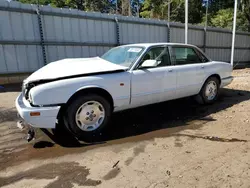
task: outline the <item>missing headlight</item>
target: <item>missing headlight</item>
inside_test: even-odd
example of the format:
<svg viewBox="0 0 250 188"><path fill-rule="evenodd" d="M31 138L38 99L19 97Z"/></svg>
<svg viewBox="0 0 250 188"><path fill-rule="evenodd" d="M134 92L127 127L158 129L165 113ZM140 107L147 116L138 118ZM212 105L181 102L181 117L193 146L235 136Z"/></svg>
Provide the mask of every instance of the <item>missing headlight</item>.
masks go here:
<svg viewBox="0 0 250 188"><path fill-rule="evenodd" d="M35 87L35 84L31 83L26 83L28 84L23 83L23 85L22 92L26 100L28 100L30 103L32 99L30 99L30 97L29 92L31 88Z"/></svg>

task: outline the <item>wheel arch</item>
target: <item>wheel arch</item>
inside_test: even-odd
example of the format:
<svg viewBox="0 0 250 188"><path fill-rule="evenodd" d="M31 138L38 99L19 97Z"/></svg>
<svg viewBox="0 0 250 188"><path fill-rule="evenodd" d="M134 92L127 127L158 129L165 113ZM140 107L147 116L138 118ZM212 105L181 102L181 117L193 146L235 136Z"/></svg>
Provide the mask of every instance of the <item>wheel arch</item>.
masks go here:
<svg viewBox="0 0 250 188"><path fill-rule="evenodd" d="M202 88L201 86L199 93L201 91L204 85L209 78L214 77L218 79L219 81L219 88L221 84L221 78L219 74L211 74L211 75L207 77L204 81L202 85Z"/></svg>
<svg viewBox="0 0 250 188"><path fill-rule="evenodd" d="M68 105L76 98L79 96L91 93L97 94L104 97L106 99L110 102L112 110L113 112L114 106L114 101L112 95L105 89L99 86L87 86L85 87L79 88L68 100L66 103L62 105L57 116L57 119L60 120L60 119L66 110Z"/></svg>

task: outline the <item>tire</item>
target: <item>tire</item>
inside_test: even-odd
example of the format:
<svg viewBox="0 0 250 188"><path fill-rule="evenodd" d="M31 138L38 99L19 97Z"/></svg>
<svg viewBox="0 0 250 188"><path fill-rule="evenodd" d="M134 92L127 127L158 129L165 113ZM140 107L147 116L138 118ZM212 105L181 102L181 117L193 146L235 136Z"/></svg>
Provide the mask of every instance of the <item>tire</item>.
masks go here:
<svg viewBox="0 0 250 188"><path fill-rule="evenodd" d="M103 97L96 94L88 94L84 96L79 96L72 101L69 105L64 116L64 123L66 127L74 136L80 140L88 142L92 142L95 136L99 136L103 130L107 125L111 115L111 106L109 102Z"/></svg>
<svg viewBox="0 0 250 188"><path fill-rule="evenodd" d="M200 92L198 97L196 97L200 99L198 100L202 100L202 103L205 104L211 104L215 102L217 100L219 92L219 80L215 77L211 77L207 79L202 88Z"/></svg>

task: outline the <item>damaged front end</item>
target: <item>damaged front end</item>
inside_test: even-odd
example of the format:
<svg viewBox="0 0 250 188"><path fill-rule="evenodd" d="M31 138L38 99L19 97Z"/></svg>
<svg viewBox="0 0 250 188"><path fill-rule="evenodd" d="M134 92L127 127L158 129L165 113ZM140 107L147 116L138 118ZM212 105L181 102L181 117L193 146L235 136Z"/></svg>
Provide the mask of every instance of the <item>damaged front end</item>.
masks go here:
<svg viewBox="0 0 250 188"><path fill-rule="evenodd" d="M19 120L17 122L17 127L22 130L25 130L27 133L26 140L29 142L35 139L35 131L34 127L30 124L25 121L27 120L25 120L21 117L19 113L17 113L17 116ZM23 96L25 100L27 100L30 106L33 107L34 105L32 103L32 99L29 93L31 89L38 85L42 84L43 83L47 83L43 81L38 80L40 81L26 82L28 81L24 80L22 86L22 96ZM30 115L32 113L31 111ZM37 112L32 112L35 113Z"/></svg>
<svg viewBox="0 0 250 188"><path fill-rule="evenodd" d="M35 131L33 127L25 122L24 118L23 120L22 118L19 114L18 112L17 115L17 116L19 120L17 122L17 127L22 130L27 130L27 133L26 140L29 142L34 139L35 139ZM36 86L34 83L26 83L26 80L24 80L22 84L22 93L25 99L31 104L31 100L29 96L29 93L30 89Z"/></svg>
<svg viewBox="0 0 250 188"><path fill-rule="evenodd" d="M31 79L30 77L23 81L22 88L22 93L16 98L15 105L18 112L19 117L21 117L21 120L17 122L18 127L22 129L26 128L28 129L27 140L28 141L34 140L35 134L34 128L54 129L58 120L58 116L60 109L65 101L65 104L71 95L70 92L65 92L70 95L63 98L57 97L59 95L58 92L62 91L62 87L55 87L55 90L53 85L60 83L60 82L56 83L55 82L63 80L68 80L72 79L72 84L74 84L73 79L77 78L97 75L110 74L124 72L124 70L113 70L111 71L95 72L86 74L82 74L53 78L45 78L41 77L38 79ZM77 88L70 88L73 90L72 93L78 89L79 85L75 84ZM53 87L50 86L49 82L54 82L52 85ZM70 87L65 87L65 85L61 85L66 88L68 91ZM71 82L67 81L70 86ZM60 90L57 89L60 88Z"/></svg>
<svg viewBox="0 0 250 188"><path fill-rule="evenodd" d="M32 101L30 96L29 93L32 88L42 83L39 83L39 81L32 82L28 82L28 84L26 80L24 80L22 86L22 93L25 99L32 105Z"/></svg>
<svg viewBox="0 0 250 188"><path fill-rule="evenodd" d="M29 143L30 141L35 139L35 132L34 128L30 125L24 122L26 121L22 120L18 120L20 121L17 121L17 127L22 130L27 129L27 134L26 139ZM22 119L21 118L18 113L18 117L20 117L20 119Z"/></svg>

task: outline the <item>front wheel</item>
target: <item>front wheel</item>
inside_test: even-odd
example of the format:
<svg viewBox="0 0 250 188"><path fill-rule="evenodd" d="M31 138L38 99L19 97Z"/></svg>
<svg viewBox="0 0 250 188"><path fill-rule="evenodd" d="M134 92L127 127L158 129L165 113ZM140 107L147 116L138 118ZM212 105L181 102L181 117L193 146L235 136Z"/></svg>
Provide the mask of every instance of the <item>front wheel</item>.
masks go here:
<svg viewBox="0 0 250 188"><path fill-rule="evenodd" d="M215 77L212 77L208 78L206 82L204 84L201 90L200 94L199 94L202 99L202 101L206 104L210 104L216 101L218 96L219 90L219 80Z"/></svg>
<svg viewBox="0 0 250 188"><path fill-rule="evenodd" d="M68 105L64 119L66 127L75 135L78 139L86 141L92 140L92 137L95 136L100 135L100 134L103 129L107 125L109 118L111 114L111 106L109 102L103 97L95 94L90 94L83 96L79 96Z"/></svg>

